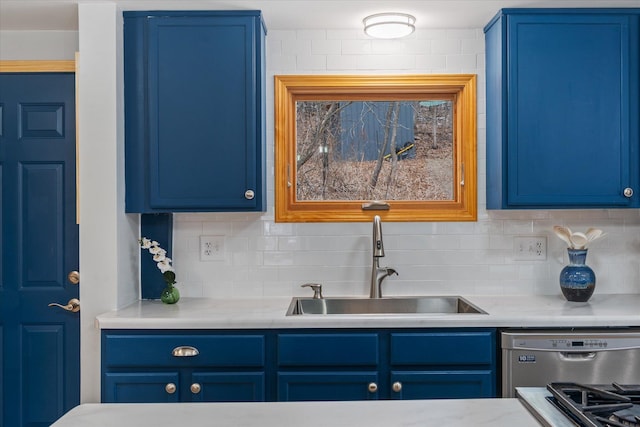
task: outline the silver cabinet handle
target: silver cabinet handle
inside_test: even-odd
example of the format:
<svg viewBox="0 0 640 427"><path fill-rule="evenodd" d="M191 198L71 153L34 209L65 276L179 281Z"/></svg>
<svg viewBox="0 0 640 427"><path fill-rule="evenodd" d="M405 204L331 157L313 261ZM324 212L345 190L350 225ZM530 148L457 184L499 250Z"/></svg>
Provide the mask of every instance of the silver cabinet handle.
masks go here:
<svg viewBox="0 0 640 427"><path fill-rule="evenodd" d="M394 382L392 386L392 390L395 392L400 392L402 389L402 383L400 382Z"/></svg>
<svg viewBox="0 0 640 427"><path fill-rule="evenodd" d="M245 191L244 195L247 200L251 200L255 197L255 193L254 191L250 189Z"/></svg>
<svg viewBox="0 0 640 427"><path fill-rule="evenodd" d="M372 393L373 393L377 392L378 388L377 384L374 382L373 382L368 385L368 391Z"/></svg>
<svg viewBox="0 0 640 427"><path fill-rule="evenodd" d="M181 346L174 348L172 351L172 356L177 357L193 357L199 355L199 352L197 348L190 346Z"/></svg>
<svg viewBox="0 0 640 427"><path fill-rule="evenodd" d="M192 394L196 394L200 393L201 389L201 385L198 383L193 383L192 385L191 383L190 389L192 393Z"/></svg>
<svg viewBox="0 0 640 427"><path fill-rule="evenodd" d="M634 193L633 189L629 187L628 187L623 190L623 195L628 198L632 197Z"/></svg>
<svg viewBox="0 0 640 427"><path fill-rule="evenodd" d="M50 307L55 306L71 312L79 312L80 310L80 302L77 298L73 298L69 300L67 305L63 305L56 303L51 303L47 305Z"/></svg>
<svg viewBox="0 0 640 427"><path fill-rule="evenodd" d="M167 383L165 387L165 391L169 394L174 394L176 391L176 385L173 383Z"/></svg>

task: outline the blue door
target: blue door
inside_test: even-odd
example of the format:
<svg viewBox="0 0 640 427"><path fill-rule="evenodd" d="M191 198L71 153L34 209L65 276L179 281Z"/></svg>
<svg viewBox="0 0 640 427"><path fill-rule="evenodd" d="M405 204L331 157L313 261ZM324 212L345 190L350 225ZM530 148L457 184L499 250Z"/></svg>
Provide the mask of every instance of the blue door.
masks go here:
<svg viewBox="0 0 640 427"><path fill-rule="evenodd" d="M48 426L68 410L79 403L79 313L65 310L72 307L69 301L78 297L78 285L70 282L67 275L78 268L78 227L76 223L75 112L75 85L73 72L56 73L0 73L0 216L2 223L0 238L2 245L0 260L0 333L2 345L0 380L0 413L1 427L35 427ZM61 307L48 305L57 302Z"/></svg>

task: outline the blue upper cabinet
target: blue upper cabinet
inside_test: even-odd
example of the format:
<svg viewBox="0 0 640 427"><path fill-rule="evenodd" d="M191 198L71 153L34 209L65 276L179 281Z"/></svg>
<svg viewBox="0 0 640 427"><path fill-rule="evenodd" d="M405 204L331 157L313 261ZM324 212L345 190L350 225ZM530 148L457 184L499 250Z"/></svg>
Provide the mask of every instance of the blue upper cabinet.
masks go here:
<svg viewBox="0 0 640 427"><path fill-rule="evenodd" d="M124 12L125 155L126 175L126 211L143 213L166 212L239 211L263 211L265 207L265 129L264 110L265 72L265 28L260 11L214 11L182 12L154 11L150 12Z"/></svg>
<svg viewBox="0 0 640 427"><path fill-rule="evenodd" d="M639 73L640 37L638 30L640 9L504 9L485 27L487 87L487 209L640 207L639 134Z"/></svg>

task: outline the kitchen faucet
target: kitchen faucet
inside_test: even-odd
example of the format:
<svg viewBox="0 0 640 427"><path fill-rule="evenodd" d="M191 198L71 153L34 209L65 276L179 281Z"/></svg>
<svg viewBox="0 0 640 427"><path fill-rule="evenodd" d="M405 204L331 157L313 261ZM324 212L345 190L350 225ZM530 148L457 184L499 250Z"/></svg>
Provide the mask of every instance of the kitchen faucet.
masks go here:
<svg viewBox="0 0 640 427"><path fill-rule="evenodd" d="M380 217L376 215L373 220L373 246L372 267L370 289L370 298L382 298L382 291L381 289L383 280L388 276L394 274L398 275L397 271L392 268L379 266L379 258L385 257L382 236L382 230Z"/></svg>

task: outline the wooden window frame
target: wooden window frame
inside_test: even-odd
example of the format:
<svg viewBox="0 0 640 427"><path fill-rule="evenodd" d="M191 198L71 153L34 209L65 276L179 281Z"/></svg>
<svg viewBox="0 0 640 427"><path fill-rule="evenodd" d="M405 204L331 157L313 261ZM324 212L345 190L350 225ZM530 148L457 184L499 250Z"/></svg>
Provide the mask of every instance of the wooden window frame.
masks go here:
<svg viewBox="0 0 640 427"><path fill-rule="evenodd" d="M477 221L477 123L476 108L476 74L445 74L437 75L274 75L275 122L275 222L368 222L375 215L379 215L383 221ZM441 201L388 201L389 208L385 210L364 210L363 205L369 201L296 201L296 102L327 100L389 101L435 99L439 95L454 98L454 134L453 145L454 179L453 200Z"/></svg>

